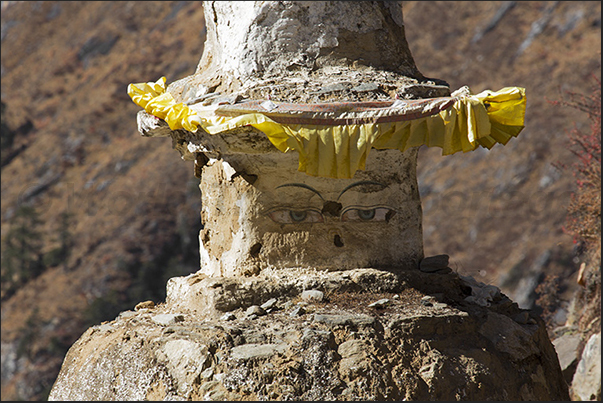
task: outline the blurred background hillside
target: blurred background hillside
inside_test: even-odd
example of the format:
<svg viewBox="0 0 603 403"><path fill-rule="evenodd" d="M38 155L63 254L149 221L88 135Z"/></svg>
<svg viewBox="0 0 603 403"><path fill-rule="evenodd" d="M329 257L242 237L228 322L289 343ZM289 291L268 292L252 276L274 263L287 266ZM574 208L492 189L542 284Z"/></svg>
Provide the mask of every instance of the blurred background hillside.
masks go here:
<svg viewBox="0 0 603 403"><path fill-rule="evenodd" d="M182 161L167 139L141 138L136 127L136 113L140 110L126 94L127 84L152 81L166 75L168 84L194 73L202 53L205 36L203 9L200 2L1 2L1 74L2 130L1 158L2 310L1 316L2 400L45 400L69 347L88 327L109 319L145 300L163 301L167 278L195 272L199 265L198 244L200 197L192 163ZM498 287L522 307L534 309L546 317L551 333L571 319L575 295L591 300L598 291L584 286L579 268L600 250L600 198L598 234L591 241L564 229L573 194L579 190L573 167L578 160L570 141L571 131L592 132L588 111L562 103L572 99L570 93L592 95L595 87L600 89L601 5L600 1L466 2L404 1L403 8L407 39L417 66L425 76L446 80L453 91L467 84L474 93L511 86L525 87L528 99L525 130L505 146L442 158L440 150L423 148L419 154L418 173L424 212L425 255L449 254L452 269ZM581 328L600 333L600 314L587 306Z"/></svg>

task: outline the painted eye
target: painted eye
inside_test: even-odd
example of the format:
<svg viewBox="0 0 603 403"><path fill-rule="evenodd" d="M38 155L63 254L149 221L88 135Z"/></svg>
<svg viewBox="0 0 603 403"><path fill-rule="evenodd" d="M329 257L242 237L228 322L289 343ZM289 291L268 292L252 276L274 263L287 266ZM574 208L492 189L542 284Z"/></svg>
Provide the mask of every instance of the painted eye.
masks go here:
<svg viewBox="0 0 603 403"><path fill-rule="evenodd" d="M278 210L275 210L267 214L274 222L281 223L312 223L323 222L323 217L321 213L317 211L313 210L297 210L282 209Z"/></svg>
<svg viewBox="0 0 603 403"><path fill-rule="evenodd" d="M290 218L294 221L296 222L300 222L304 221L307 217L308 215L306 211L297 211L291 210L289 213Z"/></svg>
<svg viewBox="0 0 603 403"><path fill-rule="evenodd" d="M388 221L396 213L395 210L385 207L378 207L374 208L350 208L344 211L341 216L341 221L370 221L374 222L383 221Z"/></svg>
<svg viewBox="0 0 603 403"><path fill-rule="evenodd" d="M375 216L376 211L375 209L371 209L363 210L360 209L356 211L360 219L365 220L370 220L374 218Z"/></svg>

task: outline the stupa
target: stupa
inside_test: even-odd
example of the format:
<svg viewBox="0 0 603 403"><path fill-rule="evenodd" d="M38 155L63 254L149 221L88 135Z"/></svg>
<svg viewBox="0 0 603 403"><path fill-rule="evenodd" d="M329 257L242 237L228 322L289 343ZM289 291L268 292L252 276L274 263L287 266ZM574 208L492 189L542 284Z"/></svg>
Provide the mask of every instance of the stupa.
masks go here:
<svg viewBox="0 0 603 403"><path fill-rule="evenodd" d="M416 67L407 44L399 4L387 2L291 2L207 2L207 41L196 73L166 86L165 76L154 82L131 84L127 90L133 101L145 109L138 114L139 131L145 136L169 136L184 160L195 160L195 173L200 179L203 228L200 232L200 272L208 276L236 276L257 274L266 269L293 268L314 268L322 270L344 270L350 268L417 268L423 257L422 214L416 176L417 151L420 146L442 147L443 155L506 143L522 130L525 110L525 89L512 87L473 95L467 86L452 93L444 80L425 78ZM338 18L341 14L359 16L356 20ZM225 16L233 19L232 24L219 20ZM310 26L301 26L293 21L307 21Z"/></svg>
<svg viewBox="0 0 603 403"><path fill-rule="evenodd" d="M144 110L138 113L139 132L148 137L169 137L184 159L193 161L201 192L200 268L196 273L168 280L165 304L145 301L111 321L91 328L70 348L48 400L496 400L567 400L568 393L556 355L541 318L521 309L495 287L459 275L447 267L447 256L423 257L422 216L416 175L417 151L421 145L441 147L444 155L507 143L523 129L525 91L517 86L472 95L467 87L452 92L444 81L424 77L416 68L405 39L399 2L204 2L208 38L197 72L166 87L166 79L129 85L128 93Z"/></svg>

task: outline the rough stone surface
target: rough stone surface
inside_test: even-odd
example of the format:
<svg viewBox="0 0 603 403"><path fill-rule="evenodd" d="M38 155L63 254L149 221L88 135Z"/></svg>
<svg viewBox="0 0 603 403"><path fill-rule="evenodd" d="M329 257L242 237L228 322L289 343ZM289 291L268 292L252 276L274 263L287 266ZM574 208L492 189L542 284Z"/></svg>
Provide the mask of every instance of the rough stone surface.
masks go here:
<svg viewBox="0 0 603 403"><path fill-rule="evenodd" d="M200 374L207 366L209 355L207 346L193 341L182 339L168 340L161 350L156 351L157 360L161 363L166 365L175 382L178 393L182 396L188 398L192 384L196 382Z"/></svg>
<svg viewBox="0 0 603 403"><path fill-rule="evenodd" d="M215 93L214 99L229 93L253 99L268 99L295 102L310 102L334 100L364 100L371 97L392 98L398 93L405 97L441 96L449 94L449 89L425 78L416 67L405 38L401 4L397 2L262 2L258 1L240 2L204 2L207 32L206 45L195 74L170 85L169 90L179 102L197 99L208 99L210 94Z"/></svg>
<svg viewBox="0 0 603 403"><path fill-rule="evenodd" d="M443 270L447 268L449 263L449 256L445 254L440 255L432 256L422 259L419 267L421 271L429 273L438 271Z"/></svg>
<svg viewBox="0 0 603 403"><path fill-rule="evenodd" d="M584 349L576 370L572 383L571 392L573 396L573 400L580 400L584 401L593 400L601 400L601 333L593 335L588 341Z"/></svg>
<svg viewBox="0 0 603 403"><path fill-rule="evenodd" d="M193 277L172 279L172 283L186 283L190 289L182 295L183 288L173 287L167 291L182 293L151 310L141 310L89 329L71 348L50 394L50 400L442 400L569 400L569 395L554 348L549 340L542 320L528 312L534 323L520 324L511 318L524 311L503 295L486 306L464 300L474 289L455 273L442 274L424 273L416 269L387 272L369 268L338 272L300 271L274 271L280 278L256 276L245 279L224 279ZM305 305L305 313L289 316L304 289L322 290L325 294L325 300ZM246 308L274 298L283 309L252 319L245 316ZM157 324L152 318L182 312L185 319L168 327ZM390 302L380 309L368 307L370 302L387 298ZM433 295L442 301L426 307L420 302ZM229 321L219 320L226 311L237 317Z"/></svg>
<svg viewBox="0 0 603 403"><path fill-rule="evenodd" d="M493 285L487 285L472 278L472 277L467 276L463 277L464 281L470 286L472 291L470 295L466 299L467 301L476 303L483 306L489 306L492 302L497 301L502 297L501 292L499 288ZM522 311L521 317L515 316L526 323L529 320Z"/></svg>
<svg viewBox="0 0 603 403"><path fill-rule="evenodd" d="M415 268L422 257L422 215L416 179L416 167L417 149L411 149L402 154L396 150L373 150L368 159L366 171L358 171L353 179L314 178L297 171L297 154L263 151L259 153L248 148L233 149L219 134L196 139L203 151L213 147L222 159L206 160L203 166L198 166L201 173L202 217L204 228L199 235L202 272L211 276L233 276L253 274L270 267L313 267L337 270L352 266L357 267L393 266L403 263ZM277 223L267 215L279 207L323 211L330 200L340 204L342 211L351 206L365 206L395 211L387 220L375 222L342 221L335 211L332 215L325 211L324 223ZM309 191L293 187L277 188L288 183L308 184L319 192L320 196ZM377 182L386 186L376 185L356 186L341 194L346 187L362 181ZM248 145L261 143L259 137L250 136ZM240 140L239 136L230 136L231 140ZM229 176L232 166L237 173ZM207 144L217 142L214 147Z"/></svg>
<svg viewBox="0 0 603 403"><path fill-rule="evenodd" d="M578 354L578 350L581 339L580 334L564 334L564 335L552 341L557 353L562 371L568 384L571 384L576 368L579 359Z"/></svg>
<svg viewBox="0 0 603 403"><path fill-rule="evenodd" d="M298 171L298 153L282 153L276 150L270 153L234 152L226 146L220 151L221 159L210 160L201 169L202 222L204 226L199 235L201 271L210 277L252 275L268 269L307 267L335 270L357 267L395 267L403 264L415 269L423 257L422 213L416 176L417 149L413 148L403 153L397 150L372 150L367 159L366 170L358 171L352 179L315 178ZM354 209L371 209L382 216L371 220L347 219L342 215ZM304 212L301 222L294 222L290 217L292 211ZM203 142L217 141L217 135L203 137ZM234 167L238 175L229 175L226 167Z"/></svg>

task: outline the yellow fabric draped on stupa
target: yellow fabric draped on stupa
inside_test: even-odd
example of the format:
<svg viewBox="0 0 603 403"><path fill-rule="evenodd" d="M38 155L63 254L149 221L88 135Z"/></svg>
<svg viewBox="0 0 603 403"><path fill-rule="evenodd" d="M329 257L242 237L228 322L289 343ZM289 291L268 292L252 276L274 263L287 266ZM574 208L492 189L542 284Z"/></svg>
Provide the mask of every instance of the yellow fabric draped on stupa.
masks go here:
<svg viewBox="0 0 603 403"><path fill-rule="evenodd" d="M358 169L364 169L367 156L371 149L397 149L401 151L417 146L440 147L443 155L471 151L480 146L490 149L497 143L505 145L511 138L517 136L524 127L526 102L525 89L520 87L507 87L497 91L487 90L475 95L466 87L453 93L451 97L417 101L393 102L386 108L369 108L360 113L338 112L320 113L320 104L313 104L318 111L311 113L311 118L303 123L295 123L295 113L283 114L269 113L273 109L278 111L279 103L274 103L265 111L260 107L245 109L244 103L237 114L225 115L226 107L221 112L220 107L206 108L195 108L176 102L165 89L165 76L154 83L129 84L128 93L134 102L148 112L166 121L172 130L183 129L196 133L199 126L210 135L249 125L265 133L274 146L282 152L294 150L299 153L299 170L313 176L336 178L351 178ZM351 124L334 124L340 122L360 122ZM294 116L287 120L284 116ZM315 121L321 124L310 124Z"/></svg>
<svg viewBox="0 0 603 403"><path fill-rule="evenodd" d="M177 103L169 92L166 92L166 77L161 77L158 81L145 83L131 84L128 85L127 92L134 103L141 107L147 112L157 117L166 121L172 130L184 129L192 132L196 132L198 127L201 123L201 118L182 103Z"/></svg>

